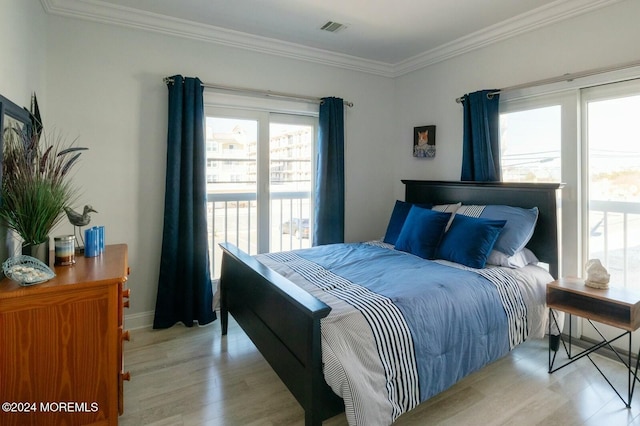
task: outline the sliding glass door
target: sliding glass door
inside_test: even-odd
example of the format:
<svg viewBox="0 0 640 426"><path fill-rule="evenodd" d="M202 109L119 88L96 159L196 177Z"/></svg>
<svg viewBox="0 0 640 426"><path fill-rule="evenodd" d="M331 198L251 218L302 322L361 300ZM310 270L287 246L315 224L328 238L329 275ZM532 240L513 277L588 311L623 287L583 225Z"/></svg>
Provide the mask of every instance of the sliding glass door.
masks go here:
<svg viewBox="0 0 640 426"><path fill-rule="evenodd" d="M581 96L583 162L583 205L584 219L583 235L585 259L599 259L610 273L610 287L624 287L640 291L640 134L637 127L640 116L640 82L627 82L584 89ZM601 335L584 322L581 337L598 341ZM599 330L610 339L618 334L620 330L600 324ZM634 342L633 352L638 350L637 337Z"/></svg>
<svg viewBox="0 0 640 426"><path fill-rule="evenodd" d="M316 136L316 117L212 107L207 109L206 129L207 159L207 192L208 226L212 275L216 279L220 273L221 252L218 243L229 242L250 254L310 247L313 179L313 158Z"/></svg>
<svg viewBox="0 0 640 426"><path fill-rule="evenodd" d="M508 99L501 103L501 141L503 176L505 180L538 182L543 181L560 181L566 184L562 191L561 226L562 243L561 248L563 275L586 276L584 266L588 259L599 258L611 275L611 286L640 290L640 133L636 128L640 115L640 81L601 85L584 89L574 89L542 95ZM577 336L588 339L600 339L599 335L585 322L574 317L574 331ZM610 338L618 331L603 325L600 330ZM633 350L638 351L637 338Z"/></svg>
<svg viewBox="0 0 640 426"><path fill-rule="evenodd" d="M640 290L640 133L637 128L640 117L640 82L602 86L583 91L584 143L586 147L585 163L587 171L584 175L586 191L587 227L585 231L588 257L600 259L612 276L611 285Z"/></svg>

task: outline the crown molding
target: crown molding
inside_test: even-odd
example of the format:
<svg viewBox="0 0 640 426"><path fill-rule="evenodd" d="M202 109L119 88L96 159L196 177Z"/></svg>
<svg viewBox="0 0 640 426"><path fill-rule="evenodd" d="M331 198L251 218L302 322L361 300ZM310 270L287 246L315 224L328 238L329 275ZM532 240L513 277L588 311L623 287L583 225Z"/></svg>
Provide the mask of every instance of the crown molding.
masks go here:
<svg viewBox="0 0 640 426"><path fill-rule="evenodd" d="M623 0L560 0L445 44L436 48L395 64L380 62L302 45L249 34L112 4L97 0L40 0L46 13L56 15L127 27L223 45L261 53L388 77L397 77L518 35L616 3Z"/></svg>
<svg viewBox="0 0 640 426"><path fill-rule="evenodd" d="M223 45L277 56L389 77L393 74L393 65L301 45L212 26L103 2L99 0L40 0L45 12L49 14L121 26Z"/></svg>
<svg viewBox="0 0 640 426"><path fill-rule="evenodd" d="M608 6L623 0L558 0L552 3L478 31L393 65L395 69L394 78L411 72L493 44L519 35Z"/></svg>

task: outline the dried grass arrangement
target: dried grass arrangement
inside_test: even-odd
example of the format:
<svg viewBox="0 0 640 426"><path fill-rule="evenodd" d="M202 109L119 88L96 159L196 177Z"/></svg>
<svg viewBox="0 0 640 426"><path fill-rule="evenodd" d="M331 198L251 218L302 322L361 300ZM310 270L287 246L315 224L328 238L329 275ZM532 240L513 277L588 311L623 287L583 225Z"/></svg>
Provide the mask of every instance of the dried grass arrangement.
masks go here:
<svg viewBox="0 0 640 426"><path fill-rule="evenodd" d="M33 110L33 101L31 114L32 122L29 129L7 128L3 131L3 171L1 193L0 216L8 228L16 232L23 240L23 245L37 245L48 241L51 230L65 217L64 208L73 202L77 194L77 189L70 179L69 173L78 160L85 148L73 146L75 141L67 145L60 133L45 134L42 129L36 102L36 115Z"/></svg>

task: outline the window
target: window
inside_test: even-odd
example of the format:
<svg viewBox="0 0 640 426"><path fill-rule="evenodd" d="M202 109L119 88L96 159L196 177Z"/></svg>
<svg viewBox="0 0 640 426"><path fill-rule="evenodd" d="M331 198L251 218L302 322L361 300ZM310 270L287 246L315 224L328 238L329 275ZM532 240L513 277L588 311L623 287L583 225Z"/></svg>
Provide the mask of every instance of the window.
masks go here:
<svg viewBox="0 0 640 426"><path fill-rule="evenodd" d="M627 287L640 291L640 205L640 139L635 124L640 116L640 80L602 85L602 81L592 80L593 88L579 88L576 82L574 88L546 95L531 95L501 99L501 140L506 146L501 148L504 178L511 180L540 181L549 178L558 181L557 158L559 148L560 180L566 184L561 193L561 223L562 259L561 274L585 277L584 265L588 259L599 258L611 274L610 286ZM600 340L593 330L574 317L575 336ZM618 331L604 326L599 328L609 339ZM611 75L598 77L602 80L613 79ZM638 351L638 344L634 343L633 352ZM634 70L636 79L640 70ZM542 92L550 88L537 88Z"/></svg>
<svg viewBox="0 0 640 426"><path fill-rule="evenodd" d="M218 244L227 240L250 254L310 247L313 176L313 155L315 146L317 118L309 115L286 114L262 111L231 109L207 107L207 144L217 148L207 153L208 174L215 178L207 182L208 204L208 226L213 277L219 277L221 254Z"/></svg>
<svg viewBox="0 0 640 426"><path fill-rule="evenodd" d="M515 182L561 182L561 176L561 105L555 105L500 114L500 143L503 181Z"/></svg>
<svg viewBox="0 0 640 426"><path fill-rule="evenodd" d="M631 287L640 290L640 265L637 261L640 257L640 136L637 131L637 122L640 115L640 82L608 85L584 90L582 99L583 113L583 131L585 146L584 183L587 208L585 249L589 258L599 258L612 276L612 285Z"/></svg>
<svg viewBox="0 0 640 426"><path fill-rule="evenodd" d="M576 194L579 183L579 152L578 111L577 107L579 92L575 89L551 94L524 96L510 99L506 96L501 96L500 112L500 139L503 180L508 181L535 182L563 182L565 186L561 193L560 227L562 234L562 254L560 274L577 276L581 268L583 254L582 249L581 222L578 215L579 203Z"/></svg>
<svg viewBox="0 0 640 426"><path fill-rule="evenodd" d="M316 137L315 122L304 118L279 115L273 117L269 127L270 138L269 143L269 189L271 201L270 206L271 226L270 251L278 251L311 246L311 196L313 185L313 166L312 161ZM283 139L290 142L284 145L280 143Z"/></svg>
<svg viewBox="0 0 640 426"><path fill-rule="evenodd" d="M560 181L566 184L562 192L562 233L564 274L583 276L583 264L590 258L599 258L612 274L612 285L640 287L640 267L635 269L636 262L631 260L640 257L640 247L635 243L640 235L640 139L633 126L640 115L640 83L636 81L571 90L557 94L508 100L501 103L501 156L504 181Z"/></svg>

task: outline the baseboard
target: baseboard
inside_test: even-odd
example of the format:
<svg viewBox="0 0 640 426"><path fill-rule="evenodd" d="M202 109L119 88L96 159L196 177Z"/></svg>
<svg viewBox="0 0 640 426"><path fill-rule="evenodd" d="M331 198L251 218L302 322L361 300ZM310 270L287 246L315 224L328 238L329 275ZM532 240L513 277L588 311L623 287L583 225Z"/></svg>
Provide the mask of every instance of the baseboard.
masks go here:
<svg viewBox="0 0 640 426"><path fill-rule="evenodd" d="M126 329L131 330L146 328L152 328L155 314L155 311L147 311L145 312L137 313L135 314L125 315L125 325ZM213 304L214 308L217 312L218 318L220 317L219 310L219 279L215 279L213 282L213 289L215 290Z"/></svg>
<svg viewBox="0 0 640 426"><path fill-rule="evenodd" d="M148 311L147 312L125 315L125 328L128 330L132 330L146 328L152 328L154 319L155 311ZM217 308L216 313L218 320L220 317L219 308Z"/></svg>
<svg viewBox="0 0 640 426"><path fill-rule="evenodd" d="M144 328L151 328L153 324L154 317L155 311L148 311L146 312L138 313L127 315L125 315L125 329L132 330Z"/></svg>

